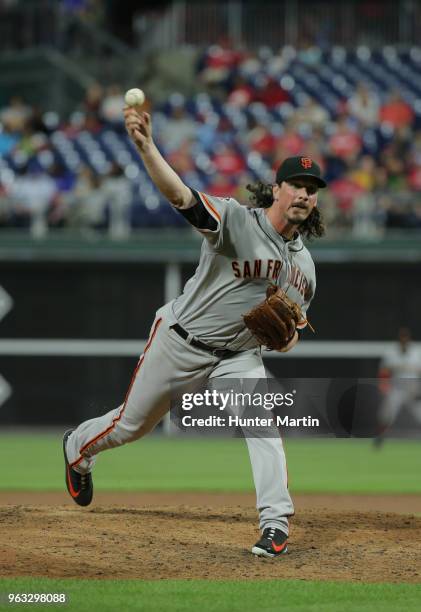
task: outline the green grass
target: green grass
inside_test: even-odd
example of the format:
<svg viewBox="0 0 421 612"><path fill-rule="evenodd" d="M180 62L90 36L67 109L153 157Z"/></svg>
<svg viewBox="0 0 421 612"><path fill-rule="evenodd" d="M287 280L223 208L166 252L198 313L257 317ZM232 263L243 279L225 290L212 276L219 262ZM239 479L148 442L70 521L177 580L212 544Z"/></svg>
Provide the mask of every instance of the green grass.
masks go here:
<svg viewBox="0 0 421 612"><path fill-rule="evenodd" d="M100 454L95 471L95 490L204 491L253 491L253 485L246 446L243 440L168 439L157 437L146 438L132 444ZM421 493L421 460L420 443L415 441L388 441L380 451L374 450L370 440L337 439L290 440L285 442L291 492L374 493ZM61 435L29 435L5 434L0 436L0 490L63 490Z"/></svg>
<svg viewBox="0 0 421 612"><path fill-rule="evenodd" d="M340 582L323 582L291 580L281 581L201 581L197 580L129 581L59 580L22 578L24 579L0 580L0 590L3 598L8 592L44 593L65 593L69 601L68 605L28 606L0 605L0 609L29 609L93 611L141 610L151 612L181 611L186 612L236 612L277 611L281 610L300 612L393 612L401 610L418 612L421 598L421 585L385 584L352 584Z"/></svg>

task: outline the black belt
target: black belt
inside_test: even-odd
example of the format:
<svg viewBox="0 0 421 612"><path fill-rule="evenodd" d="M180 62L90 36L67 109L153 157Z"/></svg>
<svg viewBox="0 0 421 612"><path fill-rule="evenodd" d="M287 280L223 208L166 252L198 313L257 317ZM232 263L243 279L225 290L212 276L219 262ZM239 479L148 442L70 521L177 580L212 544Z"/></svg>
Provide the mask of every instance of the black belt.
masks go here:
<svg viewBox="0 0 421 612"><path fill-rule="evenodd" d="M205 344L198 340L192 338L189 343L190 344L195 347L210 353L214 356L219 358L223 358L233 356L239 353L239 351L233 351L228 349L214 348ZM190 334L183 328L178 324L176 324L170 327L181 337L185 340L187 340Z"/></svg>

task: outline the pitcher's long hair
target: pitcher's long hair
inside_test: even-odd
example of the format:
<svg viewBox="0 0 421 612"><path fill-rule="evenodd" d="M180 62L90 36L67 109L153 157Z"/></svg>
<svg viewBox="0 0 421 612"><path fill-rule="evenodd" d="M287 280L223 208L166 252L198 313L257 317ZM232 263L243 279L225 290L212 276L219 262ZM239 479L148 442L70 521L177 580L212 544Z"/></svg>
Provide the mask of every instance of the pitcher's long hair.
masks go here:
<svg viewBox="0 0 421 612"><path fill-rule="evenodd" d="M261 181L246 186L247 190L251 193L250 201L254 207L265 208L269 208L273 203L272 185L263 183ZM317 206L312 211L309 216L299 227L299 231L301 235L308 239L315 237L322 237L325 233L325 225L322 216Z"/></svg>

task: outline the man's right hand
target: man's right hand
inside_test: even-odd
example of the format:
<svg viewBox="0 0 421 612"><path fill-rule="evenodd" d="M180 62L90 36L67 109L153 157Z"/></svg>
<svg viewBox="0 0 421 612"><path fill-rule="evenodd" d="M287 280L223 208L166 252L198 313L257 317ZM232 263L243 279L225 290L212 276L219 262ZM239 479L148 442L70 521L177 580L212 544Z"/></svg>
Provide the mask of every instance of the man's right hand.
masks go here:
<svg viewBox="0 0 421 612"><path fill-rule="evenodd" d="M153 143L151 118L149 114L134 107L124 107L123 111L124 113L126 129L131 139L138 149L140 153L145 153Z"/></svg>
<svg viewBox="0 0 421 612"><path fill-rule="evenodd" d="M141 157L145 168L149 175L152 181L164 197L176 208L188 208L194 206L196 202L195 197L192 192L184 183L163 157L153 141L152 132L151 118L149 114L133 107L125 107L124 110L125 125L130 138L136 146Z"/></svg>

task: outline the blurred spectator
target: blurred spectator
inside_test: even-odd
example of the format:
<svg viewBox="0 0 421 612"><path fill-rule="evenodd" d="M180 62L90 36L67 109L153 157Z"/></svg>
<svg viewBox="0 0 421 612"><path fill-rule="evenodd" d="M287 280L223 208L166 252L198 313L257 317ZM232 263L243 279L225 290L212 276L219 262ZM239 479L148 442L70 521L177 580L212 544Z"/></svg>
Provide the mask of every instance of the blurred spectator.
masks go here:
<svg viewBox="0 0 421 612"><path fill-rule="evenodd" d="M358 195L354 198L352 211L352 231L357 239L366 238L373 238L383 231L383 220L381 219L381 215L377 214L376 207L376 200L374 194L371 192L365 192L364 194Z"/></svg>
<svg viewBox="0 0 421 612"><path fill-rule="evenodd" d="M268 74L275 78L279 78L285 73L288 68L290 62L290 58L285 57L283 52L279 52L279 53L270 57L266 60L266 65Z"/></svg>
<svg viewBox="0 0 421 612"><path fill-rule="evenodd" d="M230 73L238 64L242 58L242 54L231 47L228 41L223 41L209 47L200 62L199 70L202 81L208 86L212 86L224 84L228 80Z"/></svg>
<svg viewBox="0 0 421 612"><path fill-rule="evenodd" d="M412 141L413 135L412 131L409 126L401 126L396 128L394 132L392 141L385 147L384 151L390 154L393 154L394 156L406 161L409 155Z"/></svg>
<svg viewBox="0 0 421 612"><path fill-rule="evenodd" d="M252 77L254 77L263 70L263 60L260 50L258 55L254 52L250 52L250 50L246 53L245 53L242 59L239 63L237 68L238 74L242 75L248 82ZM236 86L231 84L230 87L230 91Z"/></svg>
<svg viewBox="0 0 421 612"><path fill-rule="evenodd" d="M9 154L14 148L19 141L19 135L10 128L6 121L2 126L0 123L0 156L5 156Z"/></svg>
<svg viewBox="0 0 421 612"><path fill-rule="evenodd" d="M217 134L217 129L220 119L219 115L213 112L209 112L204 114L199 115L197 119L198 122L196 128L196 139L199 145L204 151L209 152L212 150Z"/></svg>
<svg viewBox="0 0 421 612"><path fill-rule="evenodd" d="M385 173L383 168L376 166L375 159L365 154L359 161L357 166L354 170L350 172L350 176L353 180L364 192L355 195L352 205L353 232L356 237L361 238L372 238L379 235L383 230L385 219L382 209L378 201L382 194L382 189L387 187L387 173Z"/></svg>
<svg viewBox="0 0 421 612"><path fill-rule="evenodd" d="M14 182L10 186L9 193L12 203L12 207L13 225L20 227L30 227L33 234L37 236L41 236L45 234L47 227L47 212L53 201L56 191L56 186L54 180L49 174L43 173L40 169L33 165L29 165L20 167Z"/></svg>
<svg viewBox="0 0 421 612"><path fill-rule="evenodd" d="M211 180L206 189L213 195L220 197L235 197L237 186L235 182L231 176L221 172L214 172L212 175Z"/></svg>
<svg viewBox="0 0 421 612"><path fill-rule="evenodd" d="M66 205L68 222L71 227L88 228L102 228L106 226L108 217L108 226L111 237L120 239L127 237L130 232L130 206L132 197L130 183L119 164L113 163L107 175L103 178L99 177L88 166L82 166L78 174L74 189L64 200Z"/></svg>
<svg viewBox="0 0 421 612"><path fill-rule="evenodd" d="M65 215L70 227L87 227L97 225L102 219L102 213L104 206L104 197L101 189L101 178L88 166L82 165L78 171L73 190L63 198L63 204L66 210Z"/></svg>
<svg viewBox="0 0 421 612"><path fill-rule="evenodd" d="M336 199L330 191L326 190L326 191L320 199L318 203L327 227L341 228L344 224L341 219L341 214L337 205Z"/></svg>
<svg viewBox="0 0 421 612"><path fill-rule="evenodd" d="M304 146L305 154L313 159L318 163L321 168L323 173L326 173L327 165L326 158L329 153L328 146L325 135L324 131L320 128L314 128L311 135L310 139L306 141L303 145Z"/></svg>
<svg viewBox="0 0 421 612"><path fill-rule="evenodd" d="M380 122L387 123L396 128L411 125L414 120L414 112L410 106L403 99L399 91L393 91L390 95L387 102L380 108Z"/></svg>
<svg viewBox="0 0 421 612"><path fill-rule="evenodd" d="M303 35L298 45L298 49L297 56L300 62L309 66L317 65L320 61L321 55L321 49L317 46L315 46L310 38L305 35ZM308 30L313 29L315 25L315 21L313 16L307 20Z"/></svg>
<svg viewBox="0 0 421 612"><path fill-rule="evenodd" d="M91 113L99 118L104 94L103 87L99 83L95 82L87 88L83 105L83 110L87 113Z"/></svg>
<svg viewBox="0 0 421 612"><path fill-rule="evenodd" d="M170 152L178 148L187 140L191 140L196 135L197 124L186 112L184 107L181 103L173 106L170 112L170 115L161 129L160 136L161 141L166 150Z"/></svg>
<svg viewBox="0 0 421 612"><path fill-rule="evenodd" d="M388 186L388 177L386 169L381 166L377 166L374 178L375 178L373 193L376 205L375 214L379 224L386 226L387 212L390 207L390 203L394 196L391 192Z"/></svg>
<svg viewBox="0 0 421 612"><path fill-rule="evenodd" d="M220 144L216 147L214 155L211 158L213 165L217 172L230 175L242 172L245 170L246 166L245 162L241 154L232 147L224 144Z"/></svg>
<svg viewBox="0 0 421 612"><path fill-rule="evenodd" d="M20 151L29 157L33 156L36 152L40 150L44 147L48 147L48 140L46 135L39 132L34 132L29 122L24 124L22 129L19 142L16 147L16 151Z"/></svg>
<svg viewBox="0 0 421 612"><path fill-rule="evenodd" d="M378 123L379 115L379 99L375 92L367 87L365 83L361 82L357 84L355 92L349 99L347 107L349 114L356 119L363 127L373 127Z"/></svg>
<svg viewBox="0 0 421 612"><path fill-rule="evenodd" d="M290 101L290 96L288 92L282 88L280 84L275 79L261 75L255 81L256 88L255 99L263 104L270 109L274 108L279 105Z"/></svg>
<svg viewBox="0 0 421 612"><path fill-rule="evenodd" d="M297 123L307 124L314 128L323 128L329 120L329 113L320 105L317 102L314 98L308 97L302 105L296 111L294 118Z"/></svg>
<svg viewBox="0 0 421 612"><path fill-rule="evenodd" d="M111 237L120 239L128 236L130 232L130 219L129 212L131 200L131 194L130 183L120 165L115 162L111 165L110 170L104 179L102 185L102 191L104 198L109 210L109 230Z"/></svg>
<svg viewBox="0 0 421 612"><path fill-rule="evenodd" d="M364 193L364 189L360 186L354 178L352 171L348 170L345 175L331 182L329 186L330 191L334 196L337 202L338 207L343 216L343 219L350 223L352 221L354 201L356 198Z"/></svg>
<svg viewBox="0 0 421 612"><path fill-rule="evenodd" d="M256 118L252 117L249 120L249 128L244 140L249 150L258 152L263 156L268 156L272 154L278 141L268 128L268 127L260 122Z"/></svg>
<svg viewBox="0 0 421 612"><path fill-rule="evenodd" d="M376 167L374 159L368 155L364 155L359 161L356 166L355 170L351 171L351 176L353 180L358 185L365 191L373 191L375 184Z"/></svg>
<svg viewBox="0 0 421 612"><path fill-rule="evenodd" d="M23 99L18 96L14 96L9 100L9 105L0 112L0 119L10 132L22 132L27 121L30 117L32 113L31 107L24 103Z"/></svg>
<svg viewBox="0 0 421 612"><path fill-rule="evenodd" d="M346 114L338 119L333 135L329 138L329 145L332 153L339 158L349 163L355 160L360 152L362 147L362 140L360 135L349 127Z"/></svg>
<svg viewBox="0 0 421 612"><path fill-rule="evenodd" d="M107 88L105 98L103 98L100 108L100 116L105 122L116 125L123 123L123 116L122 112L124 105L124 94L121 88L118 84L113 84Z"/></svg>
<svg viewBox="0 0 421 612"><path fill-rule="evenodd" d="M305 147L305 139L299 134L293 121L289 121L285 126L284 132L278 139L274 156L274 161L276 166L286 157L298 155L304 151Z"/></svg>
<svg viewBox="0 0 421 612"><path fill-rule="evenodd" d="M167 161L176 172L183 178L190 172L194 171L195 167L193 159L192 145L192 141L186 140L181 144L178 148L171 151L167 157Z"/></svg>
<svg viewBox="0 0 421 612"><path fill-rule="evenodd" d="M244 77L238 74L234 77L234 81L231 89L227 97L227 103L232 106L240 108L244 108L248 106L254 99L255 92L254 92L253 88L249 85Z"/></svg>
<svg viewBox="0 0 421 612"><path fill-rule="evenodd" d="M406 170L404 160L396 156L392 150L381 155L381 162L387 173L387 180L388 188L397 191L401 191L405 189L407 185Z"/></svg>

